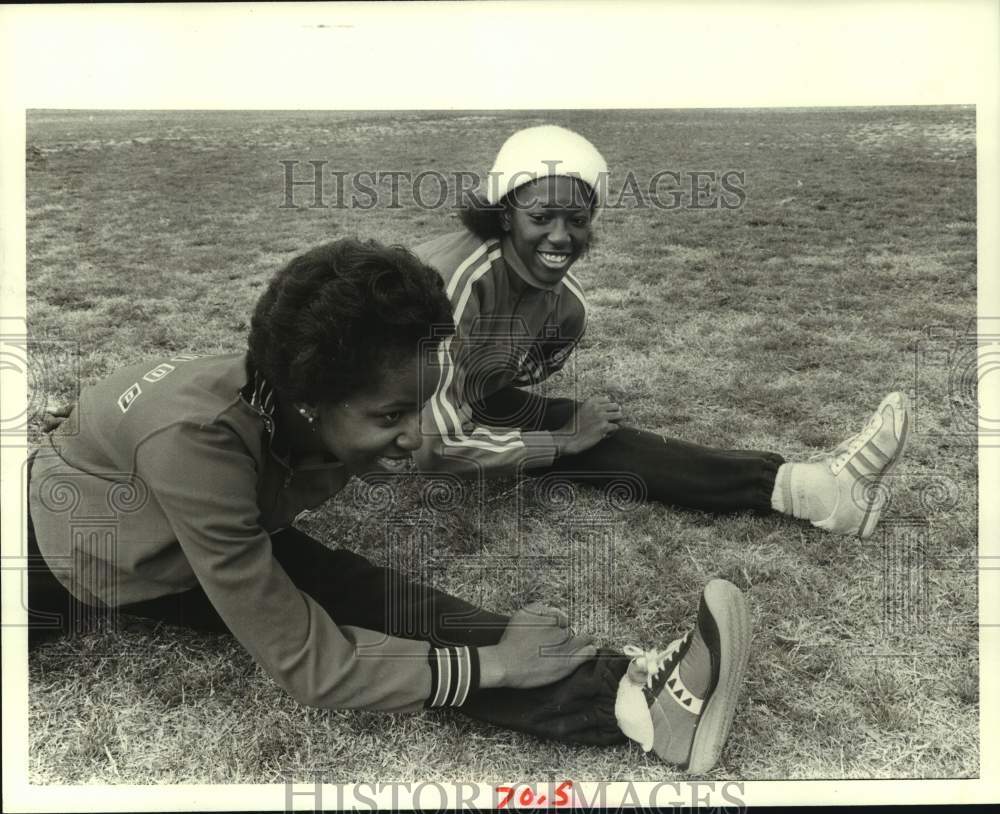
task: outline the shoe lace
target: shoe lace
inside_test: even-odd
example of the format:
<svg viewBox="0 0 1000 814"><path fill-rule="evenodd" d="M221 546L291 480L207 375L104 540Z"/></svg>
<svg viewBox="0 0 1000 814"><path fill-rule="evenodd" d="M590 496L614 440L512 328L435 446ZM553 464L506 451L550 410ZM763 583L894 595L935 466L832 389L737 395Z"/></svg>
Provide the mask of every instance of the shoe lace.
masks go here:
<svg viewBox="0 0 1000 814"><path fill-rule="evenodd" d="M640 669L647 673L646 686L651 689L655 678L663 668L668 659L677 653L687 638L687 636L683 636L669 643L666 648L661 651L654 649L644 650L634 645L625 645L623 649L624 654L632 658Z"/></svg>
<svg viewBox="0 0 1000 814"><path fill-rule="evenodd" d="M867 442L868 437L876 427L881 417L876 414L871 416L860 432L843 441L831 450L816 454L810 457L808 461L829 461L833 470L840 470Z"/></svg>

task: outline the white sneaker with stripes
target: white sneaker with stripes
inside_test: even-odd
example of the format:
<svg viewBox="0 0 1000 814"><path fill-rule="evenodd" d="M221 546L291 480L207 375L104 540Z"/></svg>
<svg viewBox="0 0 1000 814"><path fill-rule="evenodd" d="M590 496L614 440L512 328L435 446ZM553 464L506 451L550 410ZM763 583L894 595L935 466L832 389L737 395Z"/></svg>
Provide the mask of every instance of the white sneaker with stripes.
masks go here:
<svg viewBox="0 0 1000 814"><path fill-rule="evenodd" d="M889 491L883 480L898 462L904 451L911 425L909 400L905 394L897 391L889 394L882 401L861 432L846 440L824 458L837 483L837 501L833 512L825 519L812 522L815 526L838 534L853 535L865 540L872 533L888 501Z"/></svg>

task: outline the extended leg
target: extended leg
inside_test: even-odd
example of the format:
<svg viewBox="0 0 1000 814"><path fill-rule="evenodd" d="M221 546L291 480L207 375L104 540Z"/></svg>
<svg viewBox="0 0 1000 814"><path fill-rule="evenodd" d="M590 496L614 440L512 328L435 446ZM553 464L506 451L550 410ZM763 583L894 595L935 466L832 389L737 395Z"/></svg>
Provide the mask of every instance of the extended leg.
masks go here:
<svg viewBox="0 0 1000 814"><path fill-rule="evenodd" d="M777 453L746 450L725 450L696 445L627 426L580 454L561 457L549 470L532 470L533 475L551 471L565 472L569 478L603 486L615 479L611 473L629 473L640 478L647 498L677 506L717 512L748 510L767 512L773 510L806 520L832 533L870 537L887 502L888 490L883 481L902 457L910 427L908 398L901 391L888 394L859 433L847 439L830 453L812 462L788 463ZM477 421L502 426L514 416L531 419L533 429L558 430L571 419L577 404L570 399L548 399L511 386L494 394L476 408Z"/></svg>
<svg viewBox="0 0 1000 814"><path fill-rule="evenodd" d="M731 512L744 510L771 511L776 472L785 459L776 453L712 448L670 438L624 425L617 432L580 454L563 456L549 469L531 471L538 474L548 471L565 472L570 478L601 486L614 479L614 473L631 473L642 480L647 498L675 506L718 512ZM530 428L557 431L570 420L577 404L569 399L550 399L513 387L499 391L476 408L476 419L495 426L512 416L533 416L536 425Z"/></svg>

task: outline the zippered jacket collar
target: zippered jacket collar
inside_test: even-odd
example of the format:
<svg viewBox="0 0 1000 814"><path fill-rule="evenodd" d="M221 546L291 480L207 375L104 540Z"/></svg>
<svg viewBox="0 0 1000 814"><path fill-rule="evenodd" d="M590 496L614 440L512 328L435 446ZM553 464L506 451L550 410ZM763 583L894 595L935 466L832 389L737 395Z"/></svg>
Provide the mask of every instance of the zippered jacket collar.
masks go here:
<svg viewBox="0 0 1000 814"><path fill-rule="evenodd" d="M241 398L250 408L260 416L263 422L268 439L269 450L274 457L287 468L291 468L287 449L283 451L278 441L276 412L277 404L275 389L255 367L248 356L246 362L247 376L248 382L240 391Z"/></svg>

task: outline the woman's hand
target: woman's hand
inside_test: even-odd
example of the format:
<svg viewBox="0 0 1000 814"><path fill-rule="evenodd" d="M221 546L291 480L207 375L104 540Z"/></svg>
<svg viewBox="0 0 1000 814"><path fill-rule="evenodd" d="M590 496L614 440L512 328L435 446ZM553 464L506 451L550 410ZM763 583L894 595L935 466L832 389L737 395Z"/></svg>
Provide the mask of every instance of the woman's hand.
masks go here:
<svg viewBox="0 0 1000 814"><path fill-rule="evenodd" d="M578 454L592 447L619 428L618 423L624 418L620 405L607 396L597 396L586 400L578 406L575 415L555 436L560 455Z"/></svg>
<svg viewBox="0 0 1000 814"><path fill-rule="evenodd" d="M531 688L553 683L570 674L585 661L597 655L592 636L574 636L564 612L535 603L515 613L511 618L499 643L495 646L479 648L482 687L497 687Z"/></svg>
<svg viewBox="0 0 1000 814"><path fill-rule="evenodd" d="M47 433L51 432L59 427L70 414L74 406L71 402L57 407L50 411L46 410L42 418L42 432Z"/></svg>

